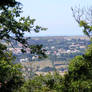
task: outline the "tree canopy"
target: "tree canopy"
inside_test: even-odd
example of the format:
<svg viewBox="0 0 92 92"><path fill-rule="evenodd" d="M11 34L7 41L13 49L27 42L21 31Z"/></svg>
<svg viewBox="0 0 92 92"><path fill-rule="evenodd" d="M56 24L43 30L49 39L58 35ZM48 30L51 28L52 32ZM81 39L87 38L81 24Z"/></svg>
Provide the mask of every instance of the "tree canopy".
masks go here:
<svg viewBox="0 0 92 92"><path fill-rule="evenodd" d="M53 75L49 74L45 76L37 76L30 80L27 80L24 84L24 80L21 71L20 73L21 68L20 64L13 64L12 60L14 60L14 58L11 53L7 50L7 46L2 43L2 41L8 42L8 43L12 44L11 41L12 40L16 41L22 44L23 44L22 51L25 52L25 48L30 48L30 52L36 54L37 54L40 56L45 56L43 48L42 50L42 45L30 46L27 41L27 40L24 35L26 33L24 32L31 33L31 31L33 31L38 32L42 30L46 30L46 28L43 28L37 25L37 26L34 25L35 19L30 19L30 17L24 18L26 17L20 17L20 15L22 12L21 4L15 0L0 0L0 92L35 92L33 91L38 92L91 92L92 90L92 49L92 44L88 46L88 48L83 55L77 56L73 59L71 60L69 66L68 71L64 76L60 76L57 72ZM77 11L78 15L75 13L77 12L72 9L73 13L73 15L80 26L81 27L83 27L83 32L89 37L91 37L92 27L92 21L85 20L84 13L80 13L79 11ZM84 11L80 11L82 12ZM91 13L92 14L92 10ZM90 16L92 17L92 15Z"/></svg>
<svg viewBox="0 0 92 92"><path fill-rule="evenodd" d="M42 30L46 30L46 28L42 28L41 26L36 25L36 26L34 25L35 19L31 19L28 15L28 17L21 17L21 13L23 12L22 9L22 5L21 3L16 1L17 0L0 0L0 92L14 92L12 91L16 90L23 84L24 80L22 74L20 70L21 70L21 65L19 64L14 64L14 62L12 62L16 59L12 56L12 53L7 49L7 45L3 44L6 43L10 43L13 47L12 41L16 41L22 44L24 46L20 47L22 48L21 51L24 52L26 51L26 48L30 48L30 54L33 53L33 54L37 54L41 57L45 56L44 51L46 50L42 50L42 45L32 46L34 45L28 44L26 37L24 36L26 32L27 33L31 33L33 31L38 32Z"/></svg>
<svg viewBox="0 0 92 92"><path fill-rule="evenodd" d="M46 50L42 50L42 45L32 46L34 45L28 44L27 39L24 35L25 35L25 33L29 34L33 31L37 32L37 33L41 31L45 30L48 28L43 28L40 26L36 25L36 26L34 25L35 19L31 19L28 15L28 17L20 17L22 12L23 12L22 9L22 5L18 2L14 0L5 0L0 2L3 3L0 6L1 7L0 10L0 40L4 40L4 41L9 43L13 46L12 42L10 41L13 40L14 40L22 44L23 45L21 50L22 52L26 52L25 48L30 48L30 53L34 53L34 49L35 50L35 54L38 54L40 56L45 56L44 51ZM6 50L7 47L4 49L3 47L2 54L4 50ZM3 45L1 42L0 44Z"/></svg>
<svg viewBox="0 0 92 92"><path fill-rule="evenodd" d="M78 8L72 8L73 16L78 24L79 24L79 26L83 28L83 30L84 34L91 38L92 34L92 7L88 8L82 8L84 9Z"/></svg>

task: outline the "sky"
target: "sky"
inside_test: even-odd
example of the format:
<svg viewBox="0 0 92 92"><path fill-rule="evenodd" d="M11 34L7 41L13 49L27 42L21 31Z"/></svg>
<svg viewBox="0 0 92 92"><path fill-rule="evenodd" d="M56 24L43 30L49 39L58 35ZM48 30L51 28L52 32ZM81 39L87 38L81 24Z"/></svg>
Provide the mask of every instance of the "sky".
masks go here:
<svg viewBox="0 0 92 92"><path fill-rule="evenodd" d="M78 7L79 6L83 8L86 7L90 7L92 5L92 1L90 0L19 0L23 5L23 11L24 11L22 15L25 16L30 16L32 18L36 19L36 20L35 24L40 25L40 26L48 28L48 30L46 31L42 31L38 33L32 32L31 36L68 36L83 35L82 29L79 26L76 22L72 15L71 7L76 7L76 6Z"/></svg>

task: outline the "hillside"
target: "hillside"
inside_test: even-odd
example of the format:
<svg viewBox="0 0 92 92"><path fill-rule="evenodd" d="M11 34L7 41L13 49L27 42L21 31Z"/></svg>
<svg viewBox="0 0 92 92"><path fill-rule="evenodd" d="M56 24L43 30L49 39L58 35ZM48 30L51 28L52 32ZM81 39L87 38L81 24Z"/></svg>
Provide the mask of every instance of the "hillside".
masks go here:
<svg viewBox="0 0 92 92"><path fill-rule="evenodd" d="M48 59L52 61L68 61L77 55L80 55L84 53L85 52L85 48L87 48L87 47L90 43L89 39L87 37L81 36L83 37L79 36L53 36L51 37L33 37L28 40L28 41L31 45L42 44L44 49L48 50L47 51L46 54L48 55ZM14 42L13 43L15 47L15 49L11 47L13 46L9 45L9 50L13 51L14 56L17 56L18 57L16 61L20 62L21 61L24 59L26 60L24 61L30 61L30 62L34 60L34 59L32 59L33 56L29 54L28 50L27 53L28 54L24 54L20 52L22 51L20 50L22 45L20 43ZM37 58L35 59L36 61L37 59Z"/></svg>
<svg viewBox="0 0 92 92"><path fill-rule="evenodd" d="M46 55L47 53L48 57L47 59L40 60L35 57L33 60L33 57L35 56L30 55L28 51L26 54L22 53L21 52L20 47L21 49L21 44L14 42L12 43L15 45L15 49L14 49L10 46L9 45L9 49L13 51L14 52L14 56L18 57L16 58L16 62L19 62L24 66L23 71L24 73L25 71L25 76L29 76L30 78L31 73L33 74L34 72L39 75L40 74L45 74L49 72L51 72L51 73L55 70L56 70L62 75L65 73L63 72L67 72L67 68L70 60L74 57L78 55L82 55L85 51L85 50L90 43L89 39L87 37L73 36L61 36L57 37L56 36L52 37L34 37L29 39L28 41L31 45L38 44L43 44L43 48L47 50ZM29 74L30 69L31 71Z"/></svg>

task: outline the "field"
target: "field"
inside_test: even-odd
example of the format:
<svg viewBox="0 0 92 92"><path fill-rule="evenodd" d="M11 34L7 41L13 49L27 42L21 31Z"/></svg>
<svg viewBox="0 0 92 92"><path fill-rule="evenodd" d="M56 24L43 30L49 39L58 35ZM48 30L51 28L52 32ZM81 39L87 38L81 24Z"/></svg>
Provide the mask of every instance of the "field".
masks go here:
<svg viewBox="0 0 92 92"><path fill-rule="evenodd" d="M35 73L38 75L42 74L43 75L47 74L48 72L53 73L55 71L59 72L59 74L64 75L65 72L67 72L68 65L69 64L61 61L57 61L53 63L53 62L49 60L45 60L43 61L39 61L41 62L36 61L30 62L23 62L22 64L25 68L25 65L27 69L24 70L33 70L31 71ZM27 72L28 71L26 71L26 72Z"/></svg>

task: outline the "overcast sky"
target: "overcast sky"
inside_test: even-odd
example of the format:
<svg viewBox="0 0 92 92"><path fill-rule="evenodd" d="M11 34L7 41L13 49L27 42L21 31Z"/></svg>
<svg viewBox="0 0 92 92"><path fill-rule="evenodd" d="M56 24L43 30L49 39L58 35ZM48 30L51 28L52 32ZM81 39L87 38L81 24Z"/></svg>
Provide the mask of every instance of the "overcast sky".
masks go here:
<svg viewBox="0 0 92 92"><path fill-rule="evenodd" d="M90 7L92 4L92 0L20 0L20 1L23 5L23 11L24 11L23 15L26 16L30 16L31 18L35 18L36 20L36 24L40 25L49 29L45 32L35 33L37 34L33 33L30 35L34 36L59 36L64 35L62 36L69 35L67 36L76 35L83 35L81 28L80 28L74 19L72 15L71 7L75 7L80 5L82 7Z"/></svg>

